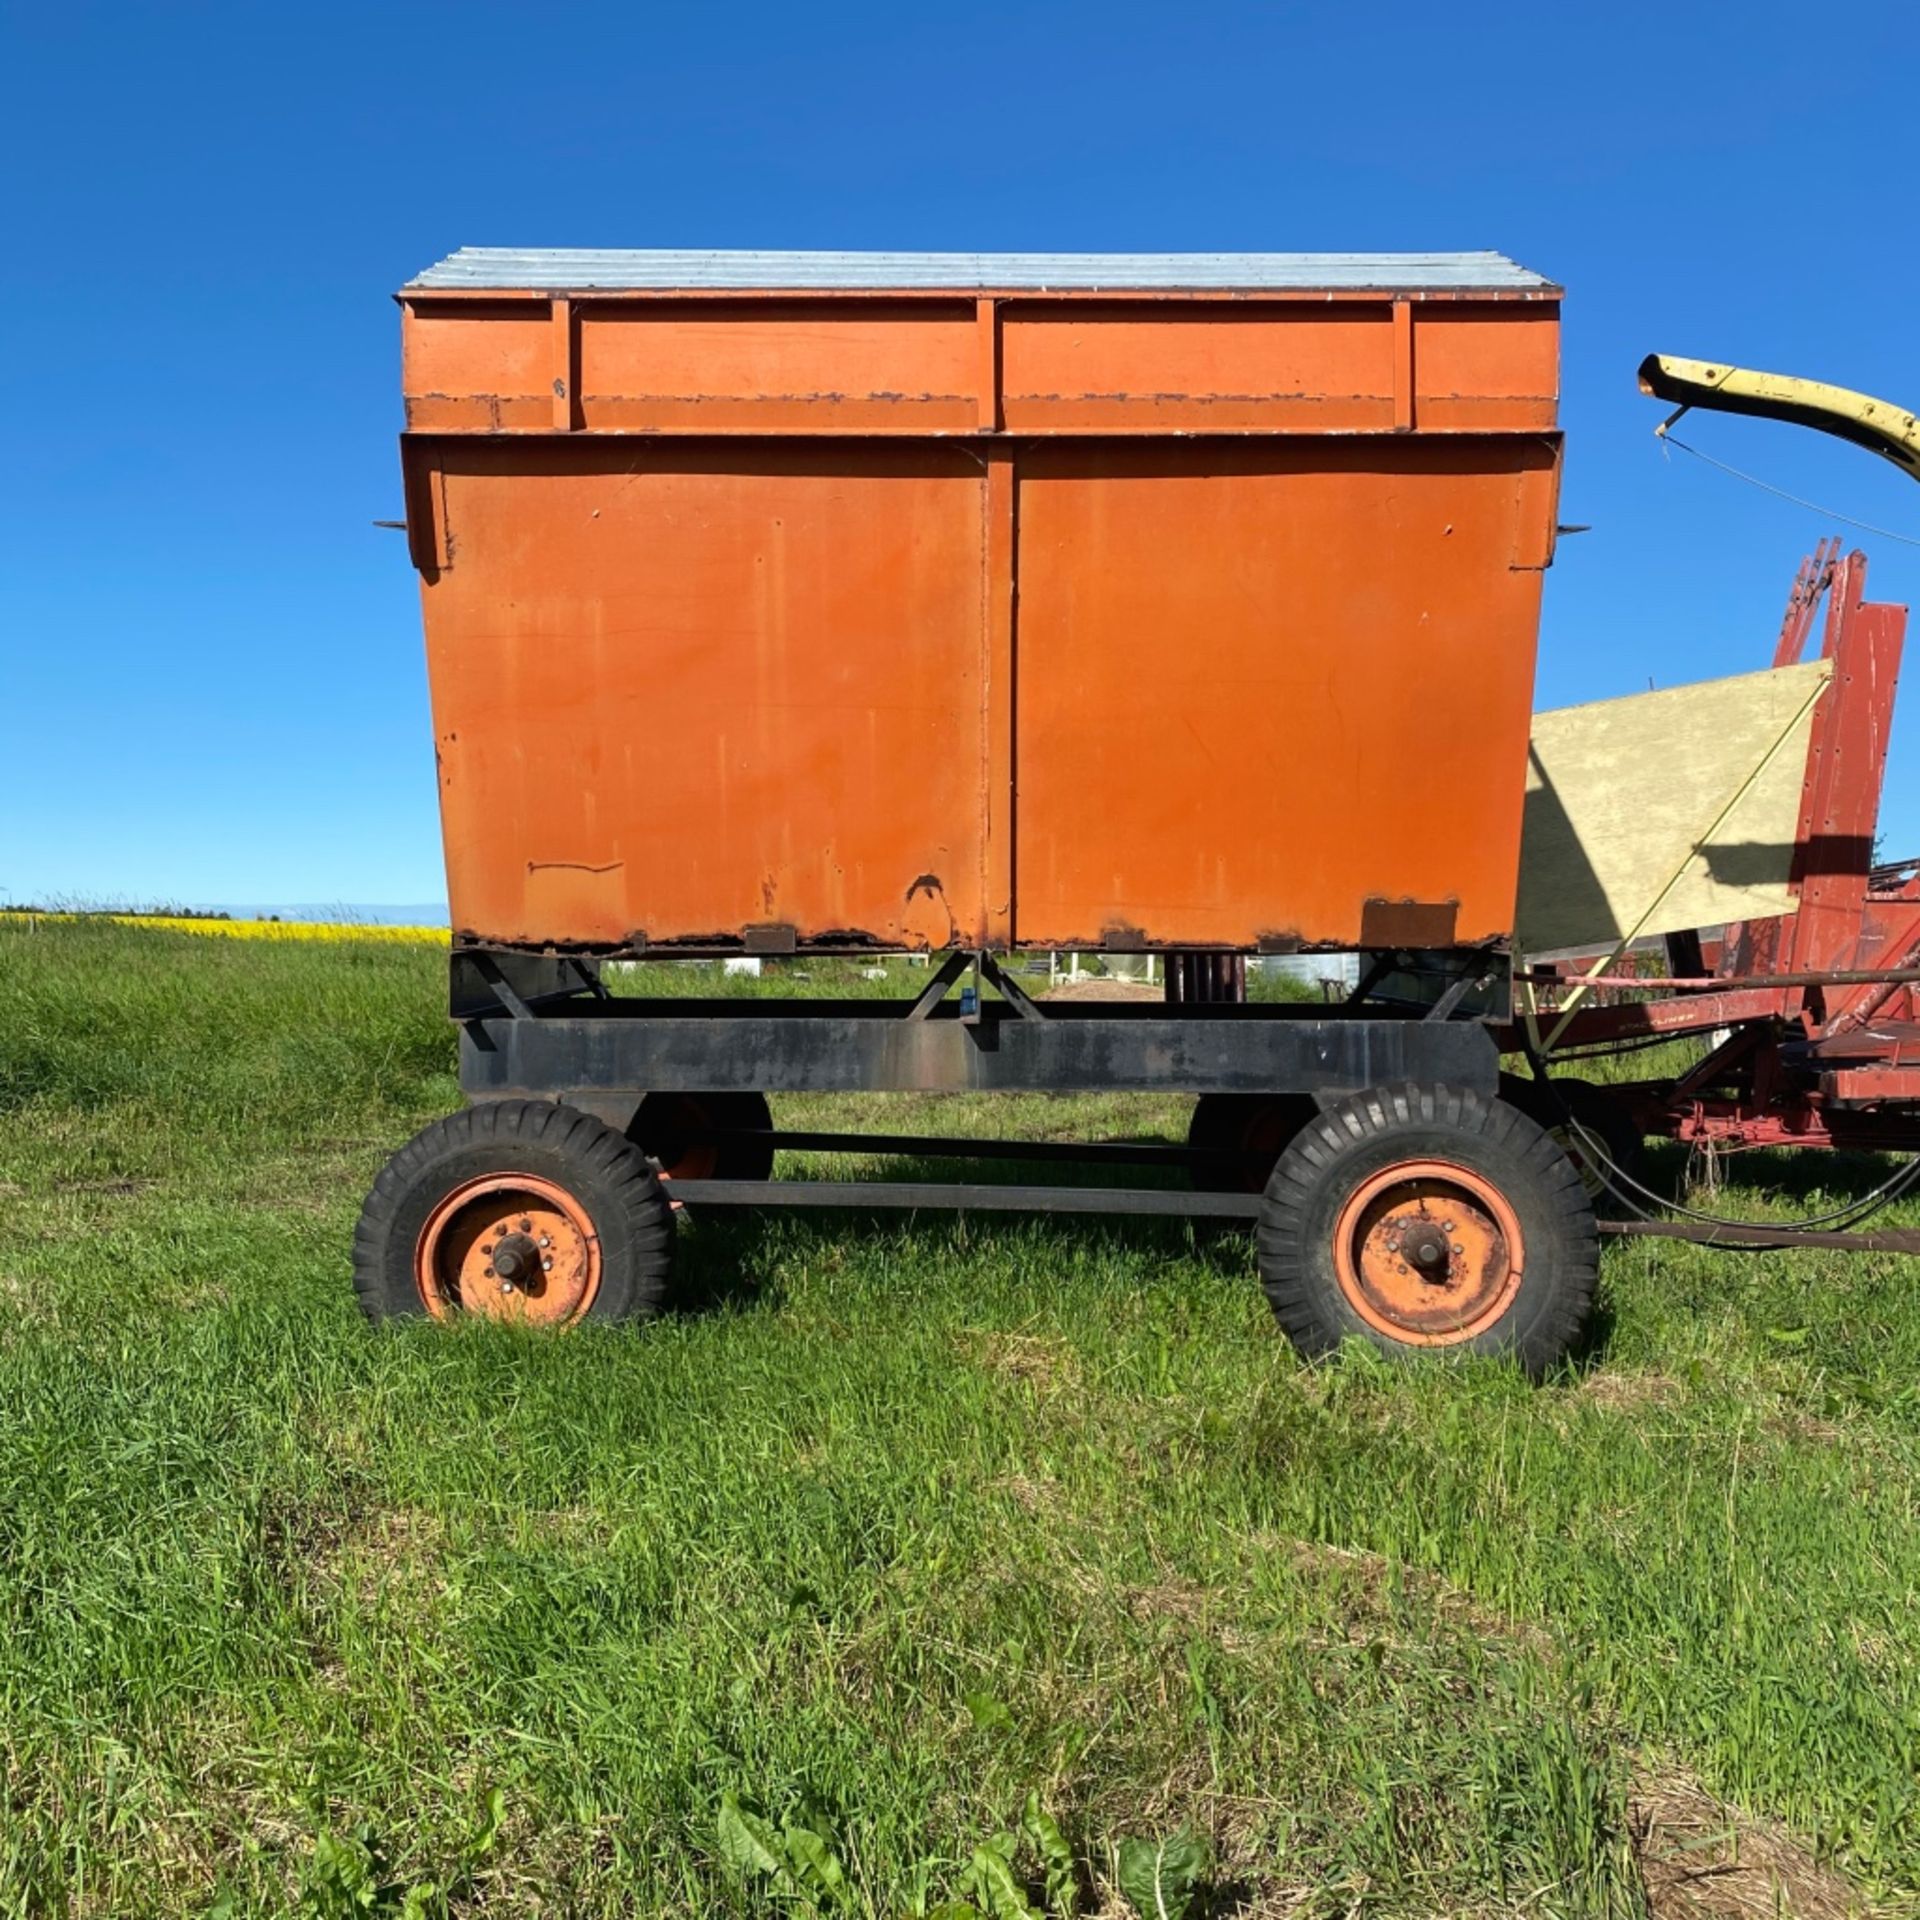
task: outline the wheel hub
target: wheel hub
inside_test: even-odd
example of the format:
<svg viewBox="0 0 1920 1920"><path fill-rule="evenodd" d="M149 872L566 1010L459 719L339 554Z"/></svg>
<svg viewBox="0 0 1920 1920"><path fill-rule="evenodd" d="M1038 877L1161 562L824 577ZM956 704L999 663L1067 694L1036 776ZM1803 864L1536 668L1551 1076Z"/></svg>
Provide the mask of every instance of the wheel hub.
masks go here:
<svg viewBox="0 0 1920 1920"><path fill-rule="evenodd" d="M505 1292L516 1285L531 1291L543 1275L542 1254L536 1241L527 1234L515 1232L502 1235L492 1249L493 1270Z"/></svg>
<svg viewBox="0 0 1920 1920"><path fill-rule="evenodd" d="M415 1245L415 1279L425 1306L438 1318L461 1312L546 1325L566 1324L586 1313L599 1287L602 1252L590 1219L577 1199L558 1184L537 1176L515 1172L483 1176L451 1190L431 1212Z"/></svg>
<svg viewBox="0 0 1920 1920"><path fill-rule="evenodd" d="M1469 1168L1447 1162L1405 1161L1392 1164L1359 1183L1342 1209L1335 1230L1335 1274L1344 1295L1363 1322L1398 1342L1419 1345L1451 1345L1470 1340L1497 1322L1511 1304L1521 1282L1524 1250L1519 1222L1510 1203L1491 1180Z"/></svg>
<svg viewBox="0 0 1920 1920"><path fill-rule="evenodd" d="M1439 1285L1446 1284L1450 1274L1450 1247L1445 1233L1437 1222L1419 1215L1413 1221L1389 1232L1385 1245L1427 1283Z"/></svg>

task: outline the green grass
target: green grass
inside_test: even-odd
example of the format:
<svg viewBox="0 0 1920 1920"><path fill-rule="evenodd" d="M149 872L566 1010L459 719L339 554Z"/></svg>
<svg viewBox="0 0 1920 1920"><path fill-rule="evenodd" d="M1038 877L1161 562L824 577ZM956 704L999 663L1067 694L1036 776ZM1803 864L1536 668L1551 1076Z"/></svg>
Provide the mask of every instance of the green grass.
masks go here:
<svg viewBox="0 0 1920 1920"><path fill-rule="evenodd" d="M1584 1367L1537 1391L1503 1367L1299 1366L1269 1323L1244 1236L1165 1223L800 1217L708 1222L681 1236L690 1311L655 1325L540 1340L493 1328L367 1328L352 1305L345 1250L360 1198L386 1151L458 1100L437 956L398 948L222 943L140 929L70 926L0 935L0 1914L667 1914L813 1910L804 1875L743 1876L720 1839L723 1795L823 1836L846 1878L827 1910L890 1916L985 1892L974 1849L1016 1825L1030 1791L1064 1832L1084 1907L1110 1902L1115 1847L1188 1827L1208 1842L1205 1912L1350 1915L1687 1913L1660 1848L1682 1812L1801 1900L1920 1911L1920 1316L1909 1264L1891 1256L1733 1256L1652 1243L1608 1247L1598 1348ZM856 1101L779 1102L791 1122L1178 1137L1178 1100ZM1866 1164L1739 1163L1724 1200L1762 1217L1873 1176ZM1042 1857L1023 1839L1011 1876L1041 1899ZM1754 1872L1690 1882L1709 1902Z"/></svg>

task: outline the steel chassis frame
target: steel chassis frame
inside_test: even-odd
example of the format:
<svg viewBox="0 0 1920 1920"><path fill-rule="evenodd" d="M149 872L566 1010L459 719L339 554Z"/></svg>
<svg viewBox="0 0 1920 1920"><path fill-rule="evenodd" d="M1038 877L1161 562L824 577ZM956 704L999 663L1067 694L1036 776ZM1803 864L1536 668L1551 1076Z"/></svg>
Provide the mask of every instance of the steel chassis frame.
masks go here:
<svg viewBox="0 0 1920 1920"><path fill-rule="evenodd" d="M1481 1018L1455 1016L1468 991L1505 967L1505 956L1451 955L1453 981L1431 1005L1394 1012L1361 1007L1214 1002L1175 1007L1120 1003L1037 1004L991 953L952 953L914 1001L631 998L609 995L593 959L466 947L451 956L450 1010L459 1027L460 1084L470 1100L560 1099L624 1127L645 1092L924 1091L1145 1091L1191 1093L1308 1093L1325 1099L1392 1082L1445 1082L1492 1096L1497 1089L1498 1060L1492 1030ZM674 1180L675 1198L710 1205L913 1207L1247 1218L1258 1196L1132 1186L1023 1186L959 1181L841 1182ZM1124 1167L1187 1166L1194 1156L1182 1145L1040 1142L917 1136L775 1132L775 1148ZM971 970L974 984L953 1000L950 989Z"/></svg>

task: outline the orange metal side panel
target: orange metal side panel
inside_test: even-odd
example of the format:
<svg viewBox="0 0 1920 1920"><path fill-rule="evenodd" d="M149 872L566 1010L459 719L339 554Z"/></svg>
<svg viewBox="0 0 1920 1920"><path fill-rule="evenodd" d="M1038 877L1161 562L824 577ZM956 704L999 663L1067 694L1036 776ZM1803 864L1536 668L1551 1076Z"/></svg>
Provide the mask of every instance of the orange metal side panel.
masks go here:
<svg viewBox="0 0 1920 1920"><path fill-rule="evenodd" d="M1508 935L1512 926L1541 576L1549 546L1558 442L1551 436L1494 440L1288 441L1030 446L1020 456L1016 839L1017 930L1021 944L1365 945L1383 939L1367 902L1416 903L1464 943Z"/></svg>
<svg viewBox="0 0 1920 1920"><path fill-rule="evenodd" d="M408 460L439 473L415 495L437 499L444 566L427 571L423 596L454 929L495 941L616 946L732 936L754 926L910 948L984 939L984 838L987 479L971 451L937 445L612 443L581 438L543 442L463 439L409 445Z"/></svg>
<svg viewBox="0 0 1920 1920"><path fill-rule="evenodd" d="M1558 309L1545 303L1382 301L1306 306L1268 301L1229 305L1073 301L1008 303L1003 309L1004 423L1009 431L1054 432L1468 432L1552 430L1557 413Z"/></svg>
<svg viewBox="0 0 1920 1920"><path fill-rule="evenodd" d="M1164 430L1171 425L1190 431L1282 430L1316 432L1387 431L1395 426L1392 303L1385 300L1313 307L1285 304L1197 305L1145 302L1008 303L1002 321L1004 424L1009 431Z"/></svg>
<svg viewBox="0 0 1920 1920"><path fill-rule="evenodd" d="M420 302L408 306L403 326L403 374L409 431L548 431L552 424L553 339L549 301Z"/></svg>
<svg viewBox="0 0 1920 1920"><path fill-rule="evenodd" d="M404 319L406 415L411 432L914 433L1286 433L1535 431L1553 427L1557 384L1557 306L1540 301L1356 298L1300 300L840 298L614 298L410 298Z"/></svg>
<svg viewBox="0 0 1920 1920"><path fill-rule="evenodd" d="M549 431L558 381L571 388L579 413L563 426L605 432L962 432L975 430L996 396L983 385L976 301L785 300L620 302L601 298L574 302L577 347L556 335L550 312L566 302L414 301L403 329L409 430L420 432Z"/></svg>
<svg viewBox="0 0 1920 1920"><path fill-rule="evenodd" d="M583 423L588 430L809 431L851 428L971 432L981 415L980 362L975 302L821 302L757 300L738 303L584 303L580 322Z"/></svg>
<svg viewBox="0 0 1920 1920"><path fill-rule="evenodd" d="M1414 377L1418 426L1429 431L1552 429L1558 414L1558 325L1555 309L1508 304L1430 305L1416 310Z"/></svg>

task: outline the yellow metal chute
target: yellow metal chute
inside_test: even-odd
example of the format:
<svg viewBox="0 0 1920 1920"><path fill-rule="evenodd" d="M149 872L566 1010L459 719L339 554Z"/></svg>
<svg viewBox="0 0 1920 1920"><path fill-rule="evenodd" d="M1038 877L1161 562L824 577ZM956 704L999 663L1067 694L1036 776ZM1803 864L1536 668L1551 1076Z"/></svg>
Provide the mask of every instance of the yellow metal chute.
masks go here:
<svg viewBox="0 0 1920 1920"><path fill-rule="evenodd" d="M1869 449L1920 481L1920 423L1913 411L1849 389L1794 376L1743 369L1719 363L1655 354L1642 361L1638 379L1642 391L1683 407L1732 412L1780 420L1835 435Z"/></svg>

